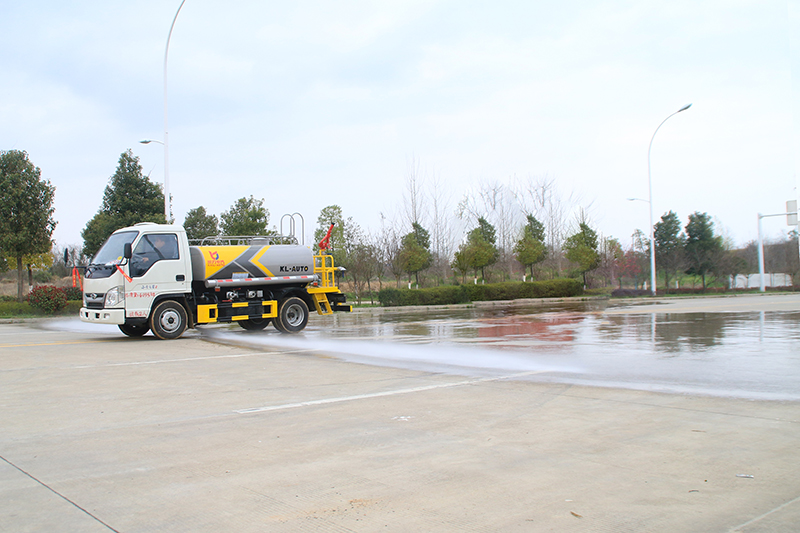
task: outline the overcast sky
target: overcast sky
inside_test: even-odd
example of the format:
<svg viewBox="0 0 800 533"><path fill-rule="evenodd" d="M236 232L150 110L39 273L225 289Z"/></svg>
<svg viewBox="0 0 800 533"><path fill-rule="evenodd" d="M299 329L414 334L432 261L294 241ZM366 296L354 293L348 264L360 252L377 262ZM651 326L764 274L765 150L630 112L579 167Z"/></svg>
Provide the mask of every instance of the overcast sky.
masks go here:
<svg viewBox="0 0 800 533"><path fill-rule="evenodd" d="M655 217L674 209L684 223L693 211L708 212L738 245L757 238L757 213L783 213L786 201L797 196L795 175L800 145L797 122L800 117L799 0L633 1L510 1L420 0L263 2L186 0L172 35L168 62L169 170L175 217L180 223L189 209L202 205L217 216L244 195L264 199L275 225L283 213L303 213L310 232L322 207L337 203L364 228L378 230L380 212L390 215L400 208L410 161L416 161L425 180L436 176L451 193L453 206L469 189L489 180L502 183L544 177L555 180L564 196L577 193L595 228L628 244L635 228L648 229L648 205L625 198L648 198L647 147L660 121L690 102L693 107L667 120L654 139L651 158ZM4 2L0 24L0 150L23 149L56 188L57 243L81 243L80 231L100 207L103 192L122 152L131 147L154 182L164 181L163 146L138 144L141 138L164 139L163 66L166 37L180 0L31 1ZM763 221L766 232L775 238L788 230L782 217Z"/></svg>

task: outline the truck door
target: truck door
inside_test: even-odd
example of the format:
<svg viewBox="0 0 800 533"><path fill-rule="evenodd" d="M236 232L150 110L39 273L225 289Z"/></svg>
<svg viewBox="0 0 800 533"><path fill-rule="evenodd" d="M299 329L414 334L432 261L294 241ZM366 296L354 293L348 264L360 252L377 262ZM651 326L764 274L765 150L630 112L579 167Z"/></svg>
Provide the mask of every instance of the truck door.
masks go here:
<svg viewBox="0 0 800 533"><path fill-rule="evenodd" d="M181 256L178 236L173 233L147 233L142 235L133 248L133 254L130 261L130 280L126 288L126 318L144 318L148 317L154 299L161 294L181 294L189 291L189 279L186 266L188 259Z"/></svg>

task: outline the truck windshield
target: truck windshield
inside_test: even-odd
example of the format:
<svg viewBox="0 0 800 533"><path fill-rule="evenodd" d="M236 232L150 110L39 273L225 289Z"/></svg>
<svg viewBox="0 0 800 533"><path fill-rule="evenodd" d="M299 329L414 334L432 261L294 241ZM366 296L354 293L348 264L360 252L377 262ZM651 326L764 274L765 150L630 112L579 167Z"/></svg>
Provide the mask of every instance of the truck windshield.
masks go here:
<svg viewBox="0 0 800 533"><path fill-rule="evenodd" d="M121 263L123 256L124 244L128 243L132 243L138 234L138 231L126 231L112 234L100 249L92 260L92 264L99 265L111 265Z"/></svg>

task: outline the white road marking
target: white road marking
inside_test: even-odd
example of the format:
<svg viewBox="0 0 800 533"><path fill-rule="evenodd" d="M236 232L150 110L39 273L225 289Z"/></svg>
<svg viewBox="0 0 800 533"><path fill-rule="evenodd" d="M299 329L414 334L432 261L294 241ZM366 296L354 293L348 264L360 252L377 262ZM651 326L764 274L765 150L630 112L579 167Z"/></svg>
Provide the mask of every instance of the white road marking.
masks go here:
<svg viewBox="0 0 800 533"><path fill-rule="evenodd" d="M800 496L779 506L738 526L730 530L733 533L740 531L744 528L752 524L761 520L769 515L778 511L796 502L800 501Z"/></svg>
<svg viewBox="0 0 800 533"><path fill-rule="evenodd" d="M35 331L17 331L10 333L0 333L0 336L12 336L16 337L24 335L33 335L40 336L44 333L50 333L54 334L63 332L48 331L44 330L37 330Z"/></svg>
<svg viewBox="0 0 800 533"><path fill-rule="evenodd" d="M146 365L168 363L182 362L204 360L234 358L247 357L261 355L269 355L277 353L275 352L258 352L254 353L238 354L188 358L155 360L143 361L135 361L115 363L109 363L93 365L84 365L71 367L79 369L103 367L126 366Z"/></svg>
<svg viewBox="0 0 800 533"><path fill-rule="evenodd" d="M351 401L419 392L470 385L478 383L505 380L537 374L543 373L546 371L531 371L507 375L488 378L482 378L456 382L417 387L342 397L329 398L286 404L243 409L234 411L239 414L246 414L290 409L302 407L331 404Z"/></svg>

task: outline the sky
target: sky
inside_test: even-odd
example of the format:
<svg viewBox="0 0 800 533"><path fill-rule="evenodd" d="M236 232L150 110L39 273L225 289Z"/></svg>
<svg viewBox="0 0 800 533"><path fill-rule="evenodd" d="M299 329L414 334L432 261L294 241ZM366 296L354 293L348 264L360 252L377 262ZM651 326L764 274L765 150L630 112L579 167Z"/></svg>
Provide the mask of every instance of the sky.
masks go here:
<svg viewBox="0 0 800 533"><path fill-rule="evenodd" d="M486 183L514 184L539 179L553 180L563 197L572 196L599 232L628 244L635 229L649 227L648 203L627 198L648 199L648 146L655 220L671 209L686 223L689 213L706 212L715 219L716 229L739 246L757 238L757 214L785 213L787 200L797 197L797 169L800 164L800 0L583 1L362 0L274 2L185 0L172 33L168 59L169 178L175 219L181 224L188 210L201 205L218 216L241 197L263 198L275 226L286 213L301 213L310 234L322 207L335 204L366 230L378 231L382 214L398 225L410 169L416 168L424 189L436 179L450 198L451 207ZM131 148L154 183L164 182L164 148L158 144L139 144L142 139L164 140L164 55L168 32L181 0L97 0L5 2L0 32L0 150L24 150L56 189L54 238L61 246L81 243L80 231L101 206L102 196L122 152ZM763 219L764 235L778 239L790 229L783 216ZM662 121L690 102L688 110Z"/></svg>

